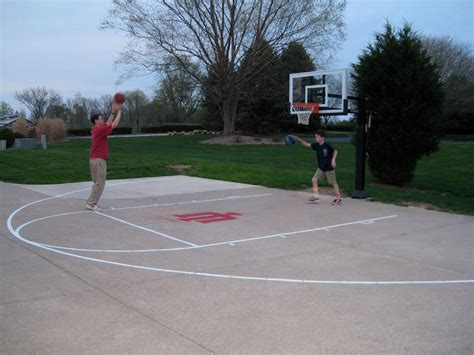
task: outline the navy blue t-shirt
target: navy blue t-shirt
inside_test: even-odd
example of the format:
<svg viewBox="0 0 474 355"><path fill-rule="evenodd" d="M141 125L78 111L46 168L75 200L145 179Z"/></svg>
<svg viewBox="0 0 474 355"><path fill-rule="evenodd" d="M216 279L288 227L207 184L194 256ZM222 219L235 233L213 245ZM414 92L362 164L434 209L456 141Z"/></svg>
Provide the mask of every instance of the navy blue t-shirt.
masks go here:
<svg viewBox="0 0 474 355"><path fill-rule="evenodd" d="M331 164L332 159L334 150L331 145L325 142L324 144L320 145L320 144L316 142L311 144L311 148L316 151L317 161L319 169L323 171L329 171L334 170Z"/></svg>

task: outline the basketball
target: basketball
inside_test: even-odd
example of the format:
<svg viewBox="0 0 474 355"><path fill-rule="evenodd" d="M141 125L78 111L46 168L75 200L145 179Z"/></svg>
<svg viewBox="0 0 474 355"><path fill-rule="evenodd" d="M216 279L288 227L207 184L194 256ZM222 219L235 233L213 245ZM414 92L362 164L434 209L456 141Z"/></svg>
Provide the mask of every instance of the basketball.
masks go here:
<svg viewBox="0 0 474 355"><path fill-rule="evenodd" d="M285 137L285 141L286 145L290 146L295 144L296 140L295 139L292 135L288 135Z"/></svg>
<svg viewBox="0 0 474 355"><path fill-rule="evenodd" d="M119 104L122 104L125 100L125 95L123 93L119 92L114 95L114 101Z"/></svg>

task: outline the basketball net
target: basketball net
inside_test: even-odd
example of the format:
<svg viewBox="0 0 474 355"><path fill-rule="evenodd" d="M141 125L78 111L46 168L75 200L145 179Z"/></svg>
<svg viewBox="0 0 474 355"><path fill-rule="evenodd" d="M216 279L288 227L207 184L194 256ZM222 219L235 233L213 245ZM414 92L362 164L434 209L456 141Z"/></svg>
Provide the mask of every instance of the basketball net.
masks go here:
<svg viewBox="0 0 474 355"><path fill-rule="evenodd" d="M310 125L309 124L309 119L311 115L311 114L320 112L319 111L319 104L317 103L310 103L296 102L290 104L297 115L298 119L298 124Z"/></svg>

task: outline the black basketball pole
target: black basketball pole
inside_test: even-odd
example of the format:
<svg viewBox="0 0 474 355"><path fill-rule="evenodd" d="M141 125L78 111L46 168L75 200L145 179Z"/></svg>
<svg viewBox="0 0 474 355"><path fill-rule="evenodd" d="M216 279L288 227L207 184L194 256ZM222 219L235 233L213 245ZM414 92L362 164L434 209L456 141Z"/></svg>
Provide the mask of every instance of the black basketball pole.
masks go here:
<svg viewBox="0 0 474 355"><path fill-rule="evenodd" d="M366 98L357 98L358 106L357 118L356 133L356 160L355 183L355 190L352 194L352 198L360 199L364 199L368 197L368 194L364 191L365 183L365 170L366 154L367 132L367 121Z"/></svg>

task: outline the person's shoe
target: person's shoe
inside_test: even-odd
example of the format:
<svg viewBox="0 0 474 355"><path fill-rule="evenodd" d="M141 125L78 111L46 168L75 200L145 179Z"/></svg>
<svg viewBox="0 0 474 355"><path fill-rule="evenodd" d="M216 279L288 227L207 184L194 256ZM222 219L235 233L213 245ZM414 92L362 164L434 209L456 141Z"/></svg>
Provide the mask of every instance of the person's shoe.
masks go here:
<svg viewBox="0 0 474 355"><path fill-rule="evenodd" d="M102 209L99 206L95 205L93 205L86 203L84 207L89 210L92 211L99 211Z"/></svg>
<svg viewBox="0 0 474 355"><path fill-rule="evenodd" d="M313 196L309 198L306 202L306 203L311 204L315 204L319 203L319 197Z"/></svg>
<svg viewBox="0 0 474 355"><path fill-rule="evenodd" d="M336 198L332 201L331 205L340 205L342 204L342 200L340 198Z"/></svg>

